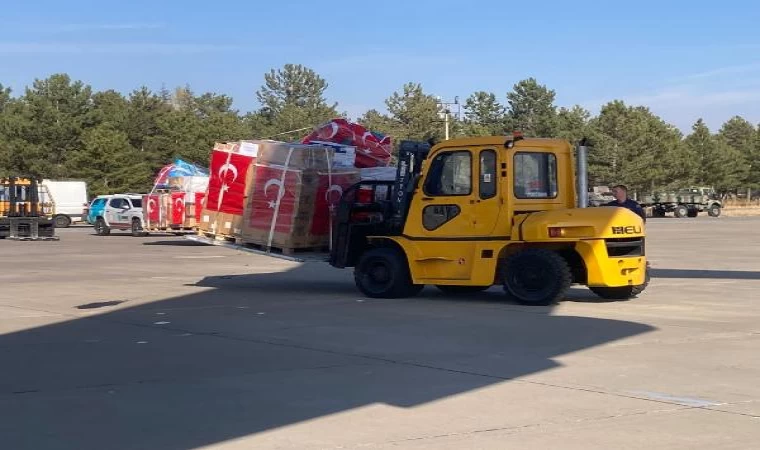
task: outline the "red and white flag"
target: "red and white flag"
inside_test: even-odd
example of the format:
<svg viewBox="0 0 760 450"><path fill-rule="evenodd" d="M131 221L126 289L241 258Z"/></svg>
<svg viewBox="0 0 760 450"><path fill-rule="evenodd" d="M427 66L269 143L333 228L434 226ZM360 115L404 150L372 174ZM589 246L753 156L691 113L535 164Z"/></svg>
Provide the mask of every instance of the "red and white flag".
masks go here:
<svg viewBox="0 0 760 450"><path fill-rule="evenodd" d="M143 198L143 203L146 209L148 222L153 222L158 223L160 219L160 197L157 193L152 195L145 195Z"/></svg>
<svg viewBox="0 0 760 450"><path fill-rule="evenodd" d="M330 218L335 212L344 191L359 181L359 177L358 172L341 172L330 174L321 173L319 179L319 185L316 194L314 216L312 219L311 234L315 235L327 235L330 231Z"/></svg>
<svg viewBox="0 0 760 450"><path fill-rule="evenodd" d="M186 210L185 199L185 192L173 192L171 195L171 223L174 225L182 225L185 221L185 214Z"/></svg>
<svg viewBox="0 0 760 450"><path fill-rule="evenodd" d="M251 228L267 231L271 230L273 221L276 219L274 231L278 233L290 233L293 225L293 216L297 199L295 194L300 180L300 171L260 165L255 165L255 181L251 201L251 210L248 220Z"/></svg>
<svg viewBox="0 0 760 450"><path fill-rule="evenodd" d="M254 158L245 155L220 151L212 151L210 175L206 199L206 206L208 210L237 215L243 215L247 173Z"/></svg>

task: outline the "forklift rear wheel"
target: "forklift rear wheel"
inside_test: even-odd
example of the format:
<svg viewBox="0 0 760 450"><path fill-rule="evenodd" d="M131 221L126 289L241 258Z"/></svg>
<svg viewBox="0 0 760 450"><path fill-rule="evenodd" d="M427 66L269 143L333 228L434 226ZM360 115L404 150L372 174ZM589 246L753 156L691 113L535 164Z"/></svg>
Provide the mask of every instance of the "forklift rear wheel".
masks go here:
<svg viewBox="0 0 760 450"><path fill-rule="evenodd" d="M108 226L106 224L103 218L99 217L96 221L94 226L96 234L100 236L106 236L110 234L110 230Z"/></svg>
<svg viewBox="0 0 760 450"><path fill-rule="evenodd" d="M64 215L56 215L54 218L54 223L56 228L68 228L71 224L71 220L68 216Z"/></svg>
<svg viewBox="0 0 760 450"><path fill-rule="evenodd" d="M446 294L454 295L467 294L481 292L490 288L490 286L470 286L448 285L435 285L439 290Z"/></svg>
<svg viewBox="0 0 760 450"><path fill-rule="evenodd" d="M422 290L424 285L413 285L406 259L400 251L390 248L375 248L369 250L362 255L354 271L354 279L359 290L365 295L371 298L400 298L414 296Z"/></svg>
<svg viewBox="0 0 760 450"><path fill-rule="evenodd" d="M537 306L549 305L563 299L572 282L571 271L566 261L556 252L544 249L525 249L507 257L502 268L502 278L505 292L509 298L521 304Z"/></svg>

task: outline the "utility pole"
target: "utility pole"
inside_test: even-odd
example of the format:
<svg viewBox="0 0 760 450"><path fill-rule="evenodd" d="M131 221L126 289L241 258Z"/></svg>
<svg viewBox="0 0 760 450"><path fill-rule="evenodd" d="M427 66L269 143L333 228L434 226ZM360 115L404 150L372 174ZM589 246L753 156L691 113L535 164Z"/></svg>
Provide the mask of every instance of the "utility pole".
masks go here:
<svg viewBox="0 0 760 450"><path fill-rule="evenodd" d="M449 140L450 133L449 132L449 115L452 114L452 107L456 108L455 114L458 120L461 114L461 106L459 102L458 96L455 96L453 102L446 102L442 101L441 97L437 96L436 98L438 109L439 118L441 118L444 120L445 132L445 140Z"/></svg>

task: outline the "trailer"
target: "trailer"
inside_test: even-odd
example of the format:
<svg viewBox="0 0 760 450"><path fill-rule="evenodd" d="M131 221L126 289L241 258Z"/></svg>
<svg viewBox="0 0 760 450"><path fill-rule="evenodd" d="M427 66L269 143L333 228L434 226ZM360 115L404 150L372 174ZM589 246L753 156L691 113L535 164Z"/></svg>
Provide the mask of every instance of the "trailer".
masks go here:
<svg viewBox="0 0 760 450"><path fill-rule="evenodd" d="M662 192L647 194L641 197L640 205L646 209L651 209L653 217L665 217L667 213L672 213L675 217L680 218L688 217L693 218L705 212L712 217L720 217L722 210L722 203L717 194L712 188L700 187L690 187L692 188L682 189L675 192Z"/></svg>

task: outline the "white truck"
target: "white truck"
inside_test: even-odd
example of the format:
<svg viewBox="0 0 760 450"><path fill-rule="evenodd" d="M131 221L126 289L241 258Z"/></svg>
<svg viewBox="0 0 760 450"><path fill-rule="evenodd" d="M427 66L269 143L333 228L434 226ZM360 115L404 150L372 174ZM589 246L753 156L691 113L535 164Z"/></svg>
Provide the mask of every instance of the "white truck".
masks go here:
<svg viewBox="0 0 760 450"><path fill-rule="evenodd" d="M52 208L53 220L56 228L67 228L73 223L83 222L85 220L84 211L88 204L88 199L87 186L85 181L63 181L44 179L42 182L42 186L46 187L50 198L46 200L52 204Z"/></svg>

